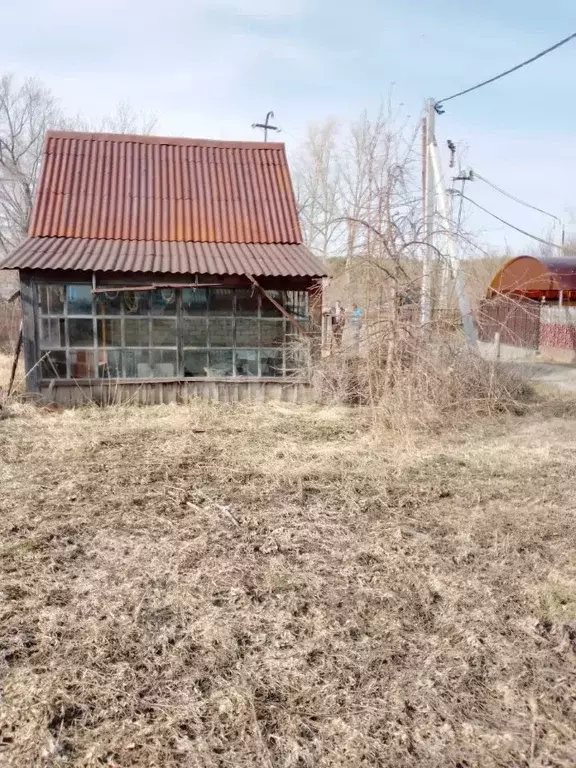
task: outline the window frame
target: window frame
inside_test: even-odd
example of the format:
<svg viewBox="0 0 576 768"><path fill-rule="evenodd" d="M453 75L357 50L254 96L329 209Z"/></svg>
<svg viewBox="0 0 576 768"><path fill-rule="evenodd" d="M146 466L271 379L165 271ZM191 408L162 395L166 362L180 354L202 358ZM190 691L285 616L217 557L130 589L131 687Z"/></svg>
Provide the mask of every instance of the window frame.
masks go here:
<svg viewBox="0 0 576 768"><path fill-rule="evenodd" d="M207 380L224 378L248 380L271 377L262 374L264 353L273 349L282 355L281 373L274 379L283 380L293 375L289 360L290 337L299 335L283 313L274 314L266 311L266 297L256 287L240 286L217 288L232 292L231 310L221 314L212 310L210 292L215 289L199 284L198 288L206 291L206 307L199 313L187 313L183 306L184 291L190 287L173 288L175 305L173 314L153 313L151 300L145 314L129 314L121 302L119 313L98 313L99 307L96 294L92 293L92 314L71 311L69 304L69 286L87 286L93 291L92 284L87 281L65 281L35 280L34 298L36 314L35 331L39 362L50 351L64 351L66 363L66 379L41 377L41 381L102 381ZM151 375L146 377L127 376L128 350L147 350L151 362L154 351L174 353L176 363L173 377L155 376L150 361ZM309 319L309 294L307 290L283 290L277 292L288 312L297 307L300 311L293 316L305 324ZM92 323L92 345L72 346L70 340L69 323L71 319L90 319ZM174 323L175 333L174 345L158 346L153 345L153 320L170 320ZM98 337L99 321L115 321L119 321L121 346L100 346ZM147 320L148 343L128 346L126 336L126 319ZM206 332L204 345L187 344L184 335L185 318L203 318ZM42 341L42 323L64 320L64 345L55 346ZM205 376L185 376L184 357L186 352L204 353L207 363ZM72 376L72 364L71 353L90 352L92 356L91 368L94 376L78 378ZM211 353L231 353L231 373L215 376L208 376ZM121 357L121 377L102 376L100 359L111 351L118 351ZM43 311L42 291L50 288L61 288L64 295L62 312L52 312L49 303ZM230 321L230 342L223 345L214 344L211 339L211 322ZM239 319L256 323L255 341L238 344L237 329ZM257 374L239 374L238 369L243 353L256 353ZM252 291L257 297L257 310L253 315L238 309L241 294ZM281 342L276 346L263 339L263 328L276 322L281 328ZM101 286L110 288L109 293L115 293L115 284Z"/></svg>

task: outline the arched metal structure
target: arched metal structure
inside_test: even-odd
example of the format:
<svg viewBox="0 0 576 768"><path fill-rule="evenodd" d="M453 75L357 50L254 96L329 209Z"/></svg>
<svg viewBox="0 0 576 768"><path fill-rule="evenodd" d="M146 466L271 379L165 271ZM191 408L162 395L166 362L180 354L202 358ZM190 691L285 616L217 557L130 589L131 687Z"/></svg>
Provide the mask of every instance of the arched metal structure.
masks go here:
<svg viewBox="0 0 576 768"><path fill-rule="evenodd" d="M488 289L487 298L492 298L499 295L516 296L536 300L543 300L552 301L560 299L564 302L576 302L576 258L569 257L546 259L527 255L513 258L506 263L496 274L492 280Z"/></svg>

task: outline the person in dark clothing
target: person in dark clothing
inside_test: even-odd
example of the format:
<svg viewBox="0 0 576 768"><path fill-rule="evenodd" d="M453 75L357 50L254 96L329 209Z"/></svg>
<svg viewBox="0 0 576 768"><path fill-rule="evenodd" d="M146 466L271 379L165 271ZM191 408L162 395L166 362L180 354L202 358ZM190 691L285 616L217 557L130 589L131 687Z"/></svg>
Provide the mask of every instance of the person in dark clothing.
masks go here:
<svg viewBox="0 0 576 768"><path fill-rule="evenodd" d="M346 323L346 311L341 302L338 299L330 310L332 333L333 338L337 348L341 347L344 330Z"/></svg>

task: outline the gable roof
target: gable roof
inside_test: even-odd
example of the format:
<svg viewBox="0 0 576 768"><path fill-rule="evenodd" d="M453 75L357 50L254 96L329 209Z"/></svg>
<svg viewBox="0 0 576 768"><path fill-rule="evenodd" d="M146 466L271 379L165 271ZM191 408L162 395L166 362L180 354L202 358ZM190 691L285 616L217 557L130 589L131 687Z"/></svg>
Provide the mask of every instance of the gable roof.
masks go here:
<svg viewBox="0 0 576 768"><path fill-rule="evenodd" d="M143 260L163 267L161 271L184 272L207 271L215 274L246 273L265 275L324 276L325 270L303 245L284 145L277 143L235 142L109 134L50 131L46 134L43 165L28 238L2 266L6 268L81 269L93 270L144 271ZM254 259L254 246L276 246L267 260L266 249L258 248L258 259ZM218 248L199 247L205 244L218 244ZM212 260L206 254L220 255Z"/></svg>

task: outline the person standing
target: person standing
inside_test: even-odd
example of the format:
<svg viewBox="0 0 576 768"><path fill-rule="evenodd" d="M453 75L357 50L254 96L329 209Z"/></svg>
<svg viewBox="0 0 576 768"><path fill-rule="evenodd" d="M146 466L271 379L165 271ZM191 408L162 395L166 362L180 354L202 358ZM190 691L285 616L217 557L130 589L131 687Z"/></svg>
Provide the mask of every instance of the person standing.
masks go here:
<svg viewBox="0 0 576 768"><path fill-rule="evenodd" d="M330 310L330 314L333 339L337 348L341 347L344 330L346 323L346 311L340 300L336 300L335 304Z"/></svg>
<svg viewBox="0 0 576 768"><path fill-rule="evenodd" d="M361 331L363 326L363 318L364 314L362 309L356 304L352 304L352 308L351 325L353 330L354 338L354 345L359 348Z"/></svg>

